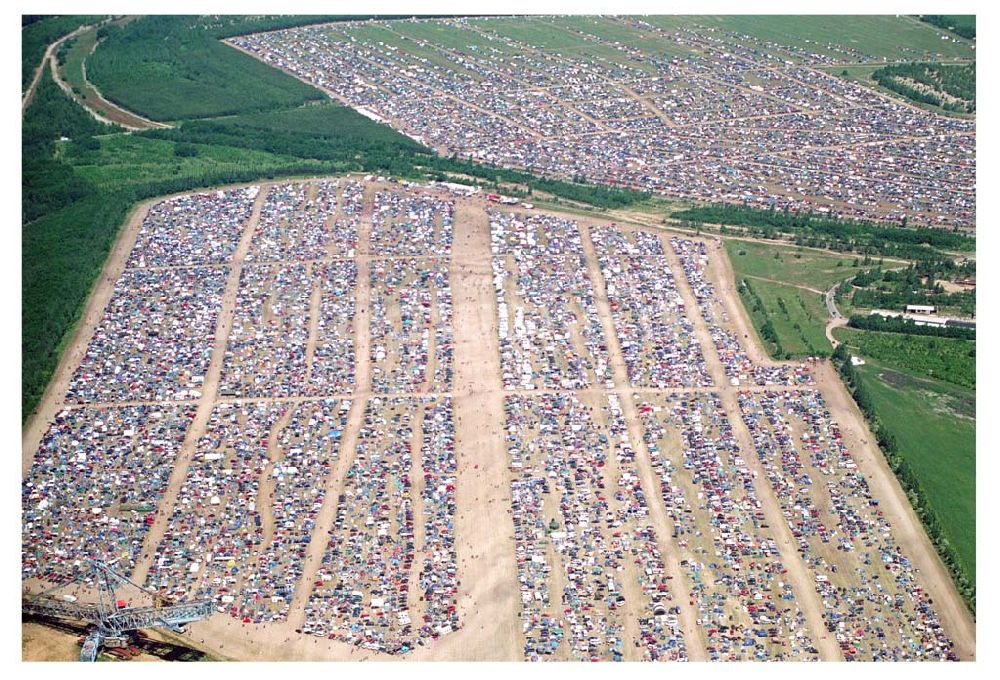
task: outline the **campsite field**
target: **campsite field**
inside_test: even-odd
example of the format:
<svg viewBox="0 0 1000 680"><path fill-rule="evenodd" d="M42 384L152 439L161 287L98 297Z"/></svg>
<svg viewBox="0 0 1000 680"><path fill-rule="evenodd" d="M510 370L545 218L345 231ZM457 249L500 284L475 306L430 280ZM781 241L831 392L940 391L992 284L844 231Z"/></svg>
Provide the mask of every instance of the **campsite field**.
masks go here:
<svg viewBox="0 0 1000 680"><path fill-rule="evenodd" d="M648 17L650 23L668 28L707 26L751 35L760 39L817 51L836 58L844 58L843 48L852 48L888 60L936 57L941 58L973 58L975 54L971 42L919 21L916 17L872 16L854 17L848 30L828 16L791 16L787 15L748 16L721 16ZM950 40L942 40L940 36L948 33Z"/></svg>
<svg viewBox="0 0 1000 680"><path fill-rule="evenodd" d="M637 538L642 569L613 570L608 629L588 622L555 648L552 659L581 658L580 641L595 639L588 655L612 658L841 658L826 628L814 575L793 549L774 489L759 467L767 457L746 431L739 399L801 394L812 402L826 392L831 413L813 416L842 426L851 455L868 479L901 542L963 657L974 654L960 607L900 496L863 442L857 417L840 403L822 367L756 363L737 348L761 355L743 335L732 282L715 278L725 272L722 246L712 240L705 273L691 268L694 242L589 218L512 210L542 237L529 238L482 197L455 198L431 189L351 178L203 194L171 211L145 206L123 234L48 397L26 432L23 466L34 484L46 480L50 466L34 454L61 455L60 433L108 437L92 424L141 423L147 412L127 401L165 385L169 398L156 412L168 458L143 462L148 485L128 490L125 506L160 507L152 526L129 522L127 509L117 510L135 580L181 594L238 598L210 621L190 626L209 651L240 659L522 659L544 654L554 629L569 631L559 593L576 607L607 582L595 572L569 580L576 546L551 527L571 526L577 515L533 468L550 465L580 500L618 483L611 516L596 516L584 535L605 566L614 564L621 522ZM708 497L742 487L740 541L778 546L769 557L786 576L781 586L763 571L741 589L695 586L704 573L674 559L672 520L685 523L683 507L709 513ZM671 369L679 376L711 376L711 384L647 394L629 378L622 347L652 351L650 331L695 343ZM741 627L759 625L742 600L763 583L803 614L783 613L768 643L719 635L716 610L750 613ZM659 326L623 326L622 308L650 295L638 273L670 269L683 307L661 307ZM207 535L251 527L228 562L192 569L208 563L179 540L195 514L205 512ZM410 613L443 622L440 634L377 622L431 573L447 574ZM712 458L725 450L731 463L711 468L711 481L686 473L674 476L677 491L656 486L656 476ZM214 337L173 335L147 345L141 336L162 326L204 324L218 316ZM411 540L416 557L374 574L354 566L355 560L404 549ZM345 498L367 498L381 492L379 541L357 539L376 530ZM217 200L212 226L192 230L170 216ZM222 515L181 502L213 490L237 523L214 526ZM676 608L633 644L662 593L673 593ZM521 312L539 335L557 338L561 352L508 340L525 335ZM692 292L705 275L718 294L703 318ZM728 528L717 526L689 549L727 549ZM610 289L602 258L635 258ZM222 457L242 481L215 486L209 473ZM117 372L103 359L138 352L150 356ZM526 362L540 390L507 385ZM321 480L319 498L299 495L298 474ZM736 388L725 373L734 360L755 379ZM90 545L119 552L123 547L96 526ZM711 340L716 322L731 329L724 356ZM157 324L137 326L134 311L153 305ZM246 484L255 498L274 498L255 508L237 504ZM430 214L429 231L391 216ZM181 306L161 297L160 286L181 286ZM341 608L341 581L364 596ZM534 519L544 517L551 536L525 534ZM513 270L521 272L497 289L492 271ZM35 568L34 532L26 542L25 569ZM210 579L224 567L227 593L215 592ZM58 520L33 507L32 527ZM537 596L516 602L518 578ZM909 630L914 613L900 613L894 625ZM78 550L83 533L65 538L68 553ZM517 610L539 624L521 632ZM407 235L394 246L384 240L401 229ZM188 368L204 376L191 391ZM223 278L226 257L233 257L233 275ZM721 565L705 565L719 579L727 573ZM625 243L642 243L642 249L626 255ZM498 312L510 304L512 325ZM516 347L523 362L504 359ZM574 301L564 311L561 289ZM121 470L102 470L109 483ZM527 548L533 559L514 561Z"/></svg>
<svg viewBox="0 0 1000 680"><path fill-rule="evenodd" d="M247 660L730 660L976 658L975 623L830 363L803 359L829 352L823 292L855 273L854 256L672 232L663 217L675 199L642 185L591 182L584 173L532 175L521 164L503 168L431 153L425 134L379 124L218 39L317 19L151 17L109 30L86 70L105 95L173 127L127 134L98 124L49 80L24 118L25 191L38 198L23 223L22 378L22 576L26 588L40 588L46 568L68 569L83 552L112 557L134 580L173 598L213 597L218 614L188 631L214 657ZM672 52L654 32L605 17L470 19L468 26L409 21L351 28L352 35L387 48L351 63L400 57L424 94L409 101L458 111L441 75L459 52L477 85L487 90L504 68L535 84L485 96L505 117L532 116L542 126L574 125L582 141L620 125L648 124L648 102L613 96L601 72L641 80L676 56L715 59L714 30ZM974 344L906 343L846 329L841 337L886 360L907 361L970 387L968 391L891 372L864 375L900 407L920 398L931 404L922 443L956 448L959 468L933 486L936 500L974 480L966 430L948 432L946 418L974 419ZM846 61L859 49L880 58L958 49L925 23L865 17L851 36L817 18L749 17L714 24ZM712 130L719 105L707 79L686 93L704 120L681 123ZM562 102L551 84L580 75L576 57L589 60L592 90ZM975 530L962 532L965 502L948 519L966 560ZM39 502L70 479L85 489L62 505ZM922 475L935 475L941 461L928 446L913 455ZM429 181L477 182L469 197ZM105 454L81 467L79 443ZM85 41L68 55L83 74ZM749 87L723 106L756 101ZM879 29L898 44L878 50ZM905 424L903 409L886 417Z"/></svg>

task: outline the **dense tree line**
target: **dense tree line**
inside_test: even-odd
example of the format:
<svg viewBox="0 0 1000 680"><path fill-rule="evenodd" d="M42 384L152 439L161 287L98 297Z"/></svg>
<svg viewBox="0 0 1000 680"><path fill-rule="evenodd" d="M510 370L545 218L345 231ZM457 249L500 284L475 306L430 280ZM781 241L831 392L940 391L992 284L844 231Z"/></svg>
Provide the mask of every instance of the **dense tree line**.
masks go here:
<svg viewBox="0 0 1000 680"><path fill-rule="evenodd" d="M780 358L785 354L779 337L768 314L768 310L748 279L743 279L740 288L740 292L746 306L758 314L763 322L758 325L758 333L763 340L771 345L771 355Z"/></svg>
<svg viewBox="0 0 1000 680"><path fill-rule="evenodd" d="M933 249L975 250L975 238L957 232L930 228L917 229L881 223L825 217L809 212L796 212L789 210L762 209L743 205L718 203L692 208L674 213L673 217L683 220L745 227L765 237L774 238L781 234L801 235L815 239L815 244L837 250L907 257L918 255L922 258L940 259L940 253ZM814 245L804 241L801 245Z"/></svg>
<svg viewBox="0 0 1000 680"><path fill-rule="evenodd" d="M913 321L899 317L885 317L878 315L852 315L848 322L849 327L865 330L916 335L955 338L975 341L977 331L973 328L954 326L937 327L924 325L918 325Z"/></svg>
<svg viewBox="0 0 1000 680"><path fill-rule="evenodd" d="M970 262L959 264L942 260L938 261L920 261L904 269L883 271L879 268L859 272L851 281L851 285L855 290L850 291L853 306L868 308L888 307L899 308L908 304L924 304L957 309L964 315L973 316L976 310L976 289L946 293L938 277L947 276L953 277L966 276L975 273L975 262Z"/></svg>
<svg viewBox="0 0 1000 680"><path fill-rule="evenodd" d="M34 97L25 114L22 125L22 223L30 222L48 213L61 208L92 193L93 187L75 174L71 166L56 158L56 146L61 139L78 140L112 132L115 128L98 122L64 93L52 79L50 71L46 69L41 77Z"/></svg>
<svg viewBox="0 0 1000 680"><path fill-rule="evenodd" d="M858 348L861 353L878 361L900 366L906 366L909 371L975 390L976 380L976 341L954 338L848 329L839 332L847 343Z"/></svg>
<svg viewBox="0 0 1000 680"><path fill-rule="evenodd" d="M893 290L875 289L857 289L851 296L853 306L866 309L901 309L907 305L931 305L940 308L946 307L956 309L964 316L973 316L976 311L976 304L975 293L971 291L952 293L938 293L930 290L912 289Z"/></svg>
<svg viewBox="0 0 1000 680"><path fill-rule="evenodd" d="M897 438L881 421L873 401L859 374L850 363L850 354L842 343L833 353L834 363L873 433L888 464L902 487L940 557L947 567L956 587L974 615L976 610L976 589L956 551L944 534L942 522L899 446Z"/></svg>
<svg viewBox="0 0 1000 680"><path fill-rule="evenodd" d="M969 39L976 39L976 15L920 15L920 20L945 30L948 30L962 37Z"/></svg>

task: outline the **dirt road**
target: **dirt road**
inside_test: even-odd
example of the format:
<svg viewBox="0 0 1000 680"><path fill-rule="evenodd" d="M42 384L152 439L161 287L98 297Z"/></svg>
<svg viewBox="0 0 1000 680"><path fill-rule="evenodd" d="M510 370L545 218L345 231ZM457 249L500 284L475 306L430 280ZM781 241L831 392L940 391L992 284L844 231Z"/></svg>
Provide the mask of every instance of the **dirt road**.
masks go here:
<svg viewBox="0 0 1000 680"><path fill-rule="evenodd" d="M199 440L205 434L210 417L213 411L229 336L232 326L243 263L252 241L269 185L263 185L256 196L251 214L244 228L240 241L232 259L223 295L222 306L218 314L211 358L205 377L195 417L190 426L178 455L168 485L157 510L154 523L150 528L143 543L143 549L132 575L133 583L144 583L155 554L156 547L162 540Z"/></svg>
<svg viewBox="0 0 1000 680"><path fill-rule="evenodd" d="M79 27L70 33L60 38L49 45L46 50L41 61L35 70L33 78L28 88L22 98L22 116L32 101L39 82L44 71L45 66L50 63L52 57L60 45L65 41L75 37L89 28L90 24Z"/></svg>
<svg viewBox="0 0 1000 680"><path fill-rule="evenodd" d="M580 223L581 238L594 291L595 301L605 334L614 383L629 434L629 440L637 455L636 461L644 494L648 502L651 518L655 527L658 546L665 563L665 567L674 584L672 595L680 608L679 618L689 659L693 661L706 661L708 657L704 632L698 624L698 613L689 596L691 586L680 565L678 556L680 552L670 537L674 535L674 527L660 500L659 485L652 470L650 457L642 432L642 426L634 404L633 391L630 385L626 366L611 314L611 310L603 278L587 225Z"/></svg>
<svg viewBox="0 0 1000 680"><path fill-rule="evenodd" d="M804 615L813 641L823 660L843 660L837 641L827 632L823 617L823 607L814 587L813 578L798 552L790 530L758 457L752 453L755 449L752 439L741 417L737 399L737 389L730 384L718 355L707 326L700 314L694 313L691 317L709 372L715 384L714 391L718 392L744 459L754 475L753 486L779 550L782 562L787 570L787 576L793 587L797 603ZM675 277L676 285L684 301L686 309L698 310L697 301L685 277L681 274ZM724 265L715 268L724 275L729 261L720 245L710 262L717 263L724 260ZM684 272L679 260L671 248L666 247L667 258L673 272ZM726 290L732 295L736 294L730 279L728 286L720 285L719 289ZM757 344L746 340L742 342L752 357L751 346ZM762 354L756 346L758 357Z"/></svg>

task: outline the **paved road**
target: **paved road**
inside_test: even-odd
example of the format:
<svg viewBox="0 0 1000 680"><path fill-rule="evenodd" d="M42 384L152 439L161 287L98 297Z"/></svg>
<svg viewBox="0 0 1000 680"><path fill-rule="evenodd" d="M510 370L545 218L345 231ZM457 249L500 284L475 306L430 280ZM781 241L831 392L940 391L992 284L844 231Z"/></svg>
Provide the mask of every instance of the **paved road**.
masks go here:
<svg viewBox="0 0 1000 680"><path fill-rule="evenodd" d="M836 305L835 294L839 283L833 285L829 291L827 291L825 298L827 308L830 315L833 319L838 319L843 318Z"/></svg>

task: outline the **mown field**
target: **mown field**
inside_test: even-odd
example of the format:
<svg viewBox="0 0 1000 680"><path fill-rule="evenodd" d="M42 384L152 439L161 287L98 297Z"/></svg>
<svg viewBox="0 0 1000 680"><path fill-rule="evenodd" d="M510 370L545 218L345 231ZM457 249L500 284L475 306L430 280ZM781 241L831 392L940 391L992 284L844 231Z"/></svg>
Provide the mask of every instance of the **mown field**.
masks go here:
<svg viewBox="0 0 1000 680"><path fill-rule="evenodd" d="M792 286L747 278L737 278L737 287L742 301L769 354L774 358L787 359L829 355L833 349L825 336L825 326L828 316L821 294Z"/></svg>
<svg viewBox="0 0 1000 680"><path fill-rule="evenodd" d="M807 287L823 291L863 270L857 258L852 256L840 256L813 250L785 247L773 244L726 239L725 248L736 272L740 275L748 275L788 284Z"/></svg>
<svg viewBox="0 0 1000 680"><path fill-rule="evenodd" d="M901 367L869 360L867 364L857 368L881 421L897 439L899 453L904 456L924 491L926 499L938 516L946 538L955 548L963 570L975 585L976 579L976 534L975 479L976 399L974 390L957 387L941 381L916 377Z"/></svg>

